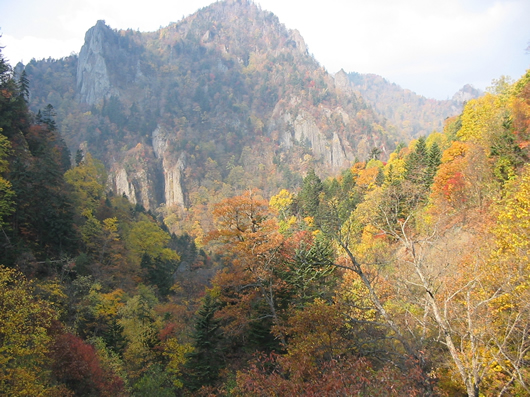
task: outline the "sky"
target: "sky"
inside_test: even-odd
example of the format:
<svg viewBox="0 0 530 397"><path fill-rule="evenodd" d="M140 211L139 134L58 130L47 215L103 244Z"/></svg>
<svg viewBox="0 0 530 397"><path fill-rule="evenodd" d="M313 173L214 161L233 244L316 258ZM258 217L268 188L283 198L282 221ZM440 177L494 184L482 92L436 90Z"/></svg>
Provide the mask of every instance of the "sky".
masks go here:
<svg viewBox="0 0 530 397"><path fill-rule="evenodd" d="M304 38L311 54L330 74L340 71L377 74L392 82L429 98L448 99L467 83L484 90L502 76L508 76L517 81L530 67L530 53L527 49L530 44L530 0L266 0L254 0L265 10L272 11L288 29L297 29ZM60 58L80 51L86 31L102 18L113 29L137 29L141 31L153 31L180 20L215 1L208 0L0 0L0 44L4 58L13 66L19 62L27 63L33 58Z"/></svg>

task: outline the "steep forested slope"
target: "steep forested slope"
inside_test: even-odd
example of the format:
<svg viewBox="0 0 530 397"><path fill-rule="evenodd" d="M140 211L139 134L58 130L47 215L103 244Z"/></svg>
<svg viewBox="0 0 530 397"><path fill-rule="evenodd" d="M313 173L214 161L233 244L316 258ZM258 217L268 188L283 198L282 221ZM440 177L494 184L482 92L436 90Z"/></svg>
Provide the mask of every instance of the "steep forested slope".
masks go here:
<svg viewBox="0 0 530 397"><path fill-rule="evenodd" d="M0 58L0 395L102 396L423 395L525 395L530 392L529 353L530 311L529 281L530 186L530 71L514 84L503 83L484 96L467 102L461 114L446 120L443 130L398 146L382 160L377 159L377 150L324 179L325 156L318 159L315 140L301 145L296 134L313 130L302 120L334 120L332 105L343 106L342 121L359 105L354 125L372 117L341 75L332 80L307 57L297 68L329 85L327 91L299 89L297 79L273 83L288 64L251 61L260 54L257 46L246 61L241 46L229 47L239 36L227 39L220 69L211 69L208 45L228 33L214 19L233 16L234 9L266 18L275 18L246 2L218 3L180 23L155 33L115 32L100 22L86 37L108 47L58 61L33 62L17 74ZM187 207L179 212L166 207L157 212L144 209L139 174L149 181L160 167L166 172L158 182L166 187L173 154L187 184ZM268 72L270 86L291 98L287 103L276 97L272 112L263 96L251 97L254 88ZM302 41L284 31L295 43L277 48L277 57L303 57ZM108 188L108 169L96 154L108 163L114 184L126 184L138 194L129 198ZM60 130L72 141L85 139L71 164ZM109 50L125 73L117 73L99 56ZM78 75L82 57L84 69L101 73L92 83ZM239 147L223 164L231 138L235 149L248 142L263 153ZM259 161L269 147L276 148L270 163ZM256 20L248 17L240 25L249 33ZM347 136L348 129L337 121L336 136ZM283 171L284 181L278 183L270 169ZM176 36L196 37L191 47ZM323 95L317 107L311 107L313 95ZM296 154L302 156L297 166L287 160ZM193 36L193 26L211 33ZM225 136L215 125L234 128ZM235 86L224 92L227 75ZM40 77L34 84L26 78L29 73ZM160 84L158 70L169 71ZM196 95L191 102L179 92ZM220 79L222 90L210 88ZM282 135L284 146L273 144Z"/></svg>
<svg viewBox="0 0 530 397"><path fill-rule="evenodd" d="M104 161L109 169L115 191L152 210L160 204L188 207L201 189L214 196L224 189L240 189L252 185L272 191L279 186L292 186L298 182L292 175L317 164L322 176L337 171L357 158L367 158L374 148L384 152L390 150L398 138L389 134L385 120L377 115L346 86L339 84L309 55L303 40L297 31L288 31L274 15L247 1L230 1L216 3L179 22L151 33L113 30L100 21L88 31L79 56L56 61L31 61L25 68L31 83L31 105L34 110L50 102L57 111L57 123L68 145L74 153L80 147Z"/></svg>
<svg viewBox="0 0 530 397"><path fill-rule="evenodd" d="M391 83L382 77L374 74L362 74L353 72L348 74L354 90L359 93L373 108L399 130L403 137L416 138L427 135L433 131L442 131L444 120L458 114L462 111L463 104L469 100L479 97L482 93L468 84L460 90L449 100L438 100L426 98L411 91L400 87L396 83Z"/></svg>

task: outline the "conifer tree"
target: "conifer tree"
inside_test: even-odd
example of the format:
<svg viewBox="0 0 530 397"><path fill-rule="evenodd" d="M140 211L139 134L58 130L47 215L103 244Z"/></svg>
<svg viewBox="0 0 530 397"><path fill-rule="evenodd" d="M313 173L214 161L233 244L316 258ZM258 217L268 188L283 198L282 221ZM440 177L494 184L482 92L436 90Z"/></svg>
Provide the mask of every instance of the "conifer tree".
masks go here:
<svg viewBox="0 0 530 397"><path fill-rule="evenodd" d="M18 86L19 84L19 92L21 96L26 103L29 101L29 80L27 76L27 74L25 70L23 70L20 76Z"/></svg>
<svg viewBox="0 0 530 397"><path fill-rule="evenodd" d="M434 142L431 147L428 153L428 160L426 173L424 182L426 187L429 188L432 184L434 180L434 177L441 163L442 152L441 151L438 144Z"/></svg>
<svg viewBox="0 0 530 397"><path fill-rule="evenodd" d="M318 215L318 211L320 199L320 194L323 190L323 185L321 180L315 173L314 169L310 169L307 174L303 181L303 185L298 197L300 207L302 211L302 215L307 216L315 217Z"/></svg>
<svg viewBox="0 0 530 397"><path fill-rule="evenodd" d="M209 293L204 297L202 306L197 313L197 317L195 325L195 330L192 336L194 340L194 351L189 354L189 361L185 364L188 370L188 374L184 383L187 388L192 391L197 390L206 385L213 385L218 378L219 372L223 365L223 359L222 350L220 344L221 339L220 326L220 321L215 318L215 313L219 308L219 304L215 298Z"/></svg>

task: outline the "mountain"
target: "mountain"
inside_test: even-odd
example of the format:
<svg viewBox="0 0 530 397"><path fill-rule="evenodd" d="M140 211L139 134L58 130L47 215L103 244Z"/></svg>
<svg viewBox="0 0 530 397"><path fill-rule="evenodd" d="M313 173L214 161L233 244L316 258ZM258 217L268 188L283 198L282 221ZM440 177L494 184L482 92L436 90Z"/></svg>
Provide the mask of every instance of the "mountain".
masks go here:
<svg viewBox="0 0 530 397"><path fill-rule="evenodd" d="M99 21L87 33L79 55L56 60L31 61L24 69L30 81L31 107L36 112L51 103L57 112L57 124L70 150L88 152L102 160L110 171L109 185L115 192L148 209L155 209L162 205L184 209L202 202L200 197L232 194L255 185L269 195L284 187L297 187L308 169L315 168L321 177L336 174L356 160L365 160L378 151L384 159L397 143L441 129L443 120L459 112L462 105L460 101L437 101L424 98L388 82L379 76L340 72L332 76L308 53L306 45L298 31L286 29L275 15L246 0L229 0L215 3L180 21L154 32L144 33L132 30L116 30Z"/></svg>
<svg viewBox="0 0 530 397"><path fill-rule="evenodd" d="M58 125L70 149L88 151L105 162L110 171L110 183L117 194L125 194L134 202L152 209L161 205L187 207L201 188L212 194L227 188L238 190L254 185L268 192L299 183L301 175L314 166L322 176L336 173L356 159L366 159L375 147L384 153L397 142L385 120L348 87L338 83L308 52L299 31L286 29L273 14L246 0L216 2L181 21L147 34L131 30L113 30L101 20L86 33L85 42L78 57L73 56L59 60L32 61L25 67L30 83L32 109L36 111L50 102L56 110Z"/></svg>
<svg viewBox="0 0 530 397"><path fill-rule="evenodd" d="M458 114L462 111L464 103L480 96L484 93L470 85L466 85L453 96L451 100L438 100L426 98L374 74L363 74L352 72L347 75L355 92L362 96L365 101L399 130L404 137L413 138L427 135L433 131L442 131L444 119ZM338 73L346 74L342 71Z"/></svg>

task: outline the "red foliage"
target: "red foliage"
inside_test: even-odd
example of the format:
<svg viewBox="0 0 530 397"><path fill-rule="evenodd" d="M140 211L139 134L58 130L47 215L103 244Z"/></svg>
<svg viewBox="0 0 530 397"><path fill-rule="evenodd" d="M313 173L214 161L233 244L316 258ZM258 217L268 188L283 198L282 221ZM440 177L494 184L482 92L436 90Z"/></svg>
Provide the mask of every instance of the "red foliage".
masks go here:
<svg viewBox="0 0 530 397"><path fill-rule="evenodd" d="M238 391L247 396L263 396L267 395L316 397L356 395L419 396L424 395L427 391L422 380L421 371L414 365L410 365L407 373L403 373L394 368L386 367L376 371L366 358L351 357L347 359L329 360L309 368L301 368L299 364L292 363L289 357L273 354L269 356L263 355L256 360L247 372L239 373L237 379Z"/></svg>
<svg viewBox="0 0 530 397"><path fill-rule="evenodd" d="M118 396L126 394L125 393L123 380L110 371L103 369L94 347L84 342L81 338L69 333L59 333L55 338L50 354L53 361L52 369L54 377L60 382L65 384L77 396L86 396L90 395L109 396Z"/></svg>
<svg viewBox="0 0 530 397"><path fill-rule="evenodd" d="M442 188L444 193L445 199L450 201L455 199L456 196L462 196L462 194L457 194L465 189L465 183L463 174L460 172L456 172L452 177L448 179L446 183ZM460 197L461 201L464 198Z"/></svg>

